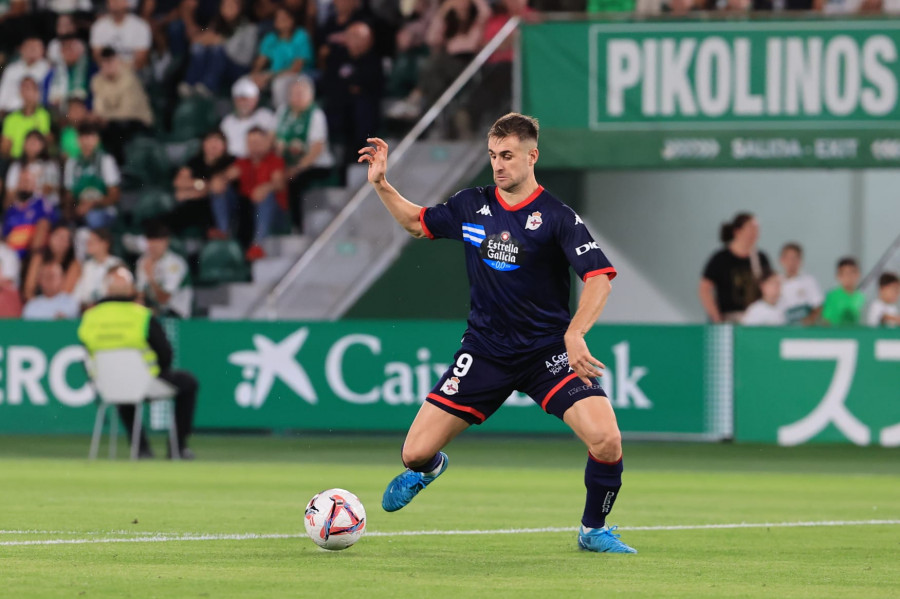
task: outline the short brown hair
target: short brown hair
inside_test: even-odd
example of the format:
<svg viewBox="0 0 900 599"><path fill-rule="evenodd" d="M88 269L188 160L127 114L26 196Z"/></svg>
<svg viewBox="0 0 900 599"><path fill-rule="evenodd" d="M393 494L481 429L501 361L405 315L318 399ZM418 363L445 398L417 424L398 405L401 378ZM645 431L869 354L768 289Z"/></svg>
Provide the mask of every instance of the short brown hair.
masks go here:
<svg viewBox="0 0 900 599"><path fill-rule="evenodd" d="M799 256L803 257L803 251L801 246L796 242L789 242L784 244L781 250L782 255L788 251L795 251Z"/></svg>
<svg viewBox="0 0 900 599"><path fill-rule="evenodd" d="M883 272L879 278L879 288L887 287L888 286L900 282L900 277L896 274L892 272Z"/></svg>
<svg viewBox="0 0 900 599"><path fill-rule="evenodd" d="M498 119L493 125L488 132L488 138L492 137L502 139L510 136L514 136L518 137L520 141L532 140L537 144L539 133L539 124L536 118L518 113L509 113Z"/></svg>

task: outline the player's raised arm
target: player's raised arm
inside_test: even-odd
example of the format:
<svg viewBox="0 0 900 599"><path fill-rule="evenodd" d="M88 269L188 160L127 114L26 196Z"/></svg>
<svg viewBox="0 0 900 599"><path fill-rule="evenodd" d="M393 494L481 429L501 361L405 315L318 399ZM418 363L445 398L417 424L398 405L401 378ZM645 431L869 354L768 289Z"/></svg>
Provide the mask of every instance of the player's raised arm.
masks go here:
<svg viewBox="0 0 900 599"><path fill-rule="evenodd" d="M388 144L380 138L368 138L367 141L374 146L367 146L359 150L359 163L368 162L368 180L390 213L401 226L414 237L419 238L427 236L420 221L420 215L422 207L411 202L405 198L392 186L388 182L385 178L388 154Z"/></svg>

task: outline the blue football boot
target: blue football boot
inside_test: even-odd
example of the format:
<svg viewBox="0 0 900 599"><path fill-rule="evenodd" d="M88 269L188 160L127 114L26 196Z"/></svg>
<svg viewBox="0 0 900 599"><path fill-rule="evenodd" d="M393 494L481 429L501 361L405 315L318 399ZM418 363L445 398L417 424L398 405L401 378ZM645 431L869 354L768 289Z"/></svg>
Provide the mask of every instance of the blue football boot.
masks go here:
<svg viewBox="0 0 900 599"><path fill-rule="evenodd" d="M614 532L618 527L614 526L610 528L608 527L588 529L585 533L585 528L581 526L578 536L578 547L583 550L597 552L620 553L638 553L635 549L627 545L620 540L620 535Z"/></svg>
<svg viewBox="0 0 900 599"><path fill-rule="evenodd" d="M382 504L383 509L388 512L394 512L406 506L422 490L445 471L448 465L448 457L444 452L439 452L442 459L441 465L437 473L432 475L413 471L408 469L397 476L391 481L384 492Z"/></svg>

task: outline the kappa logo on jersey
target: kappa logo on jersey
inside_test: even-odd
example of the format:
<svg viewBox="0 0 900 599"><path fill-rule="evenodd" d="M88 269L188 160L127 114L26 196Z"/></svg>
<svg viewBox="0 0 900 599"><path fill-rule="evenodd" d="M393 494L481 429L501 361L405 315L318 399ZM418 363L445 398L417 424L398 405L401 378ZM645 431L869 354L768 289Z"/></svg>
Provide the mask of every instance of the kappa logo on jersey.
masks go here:
<svg viewBox="0 0 900 599"><path fill-rule="evenodd" d="M526 222L525 228L528 230L537 230L541 226L543 222L542 217L542 213L538 211L534 211L528 218Z"/></svg>
<svg viewBox="0 0 900 599"><path fill-rule="evenodd" d="M492 216L489 206L485 204L476 213L486 216Z"/></svg>
<svg viewBox="0 0 900 599"><path fill-rule="evenodd" d="M442 385L441 390L445 395L455 395L459 390L460 379L455 376L446 380L444 384Z"/></svg>
<svg viewBox="0 0 900 599"><path fill-rule="evenodd" d="M576 247L576 255L580 256L594 249L600 249L599 245L596 241L592 241Z"/></svg>
<svg viewBox="0 0 900 599"><path fill-rule="evenodd" d="M524 258L524 250L519 241L512 237L509 232L505 231L498 235L494 234L487 237L480 247L481 259L492 269L503 272L515 270L521 266Z"/></svg>
<svg viewBox="0 0 900 599"><path fill-rule="evenodd" d="M462 233L463 241L467 242L479 248L481 247L482 243L485 239L486 235L485 228L481 225L463 222L462 225Z"/></svg>
<svg viewBox="0 0 900 599"><path fill-rule="evenodd" d="M576 226L580 224L583 224L583 222L579 215L576 212L576 216L574 225Z"/></svg>

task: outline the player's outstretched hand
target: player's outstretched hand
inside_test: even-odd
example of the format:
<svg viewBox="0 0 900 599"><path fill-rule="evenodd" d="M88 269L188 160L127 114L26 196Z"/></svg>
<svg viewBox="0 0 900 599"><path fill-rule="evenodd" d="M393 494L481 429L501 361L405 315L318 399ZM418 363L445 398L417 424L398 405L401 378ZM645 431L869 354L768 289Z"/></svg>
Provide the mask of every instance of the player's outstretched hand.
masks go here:
<svg viewBox="0 0 900 599"><path fill-rule="evenodd" d="M569 364L581 381L588 385L593 385L597 382L591 379L603 376L602 369L605 369L605 365L591 355L586 343L582 337L571 337L567 336L565 341L569 359Z"/></svg>
<svg viewBox="0 0 900 599"><path fill-rule="evenodd" d="M373 145L364 147L358 151L359 155L358 163L368 162L368 181L372 184L376 184L384 181L387 163L388 151L388 144L380 138L369 138L365 141Z"/></svg>

